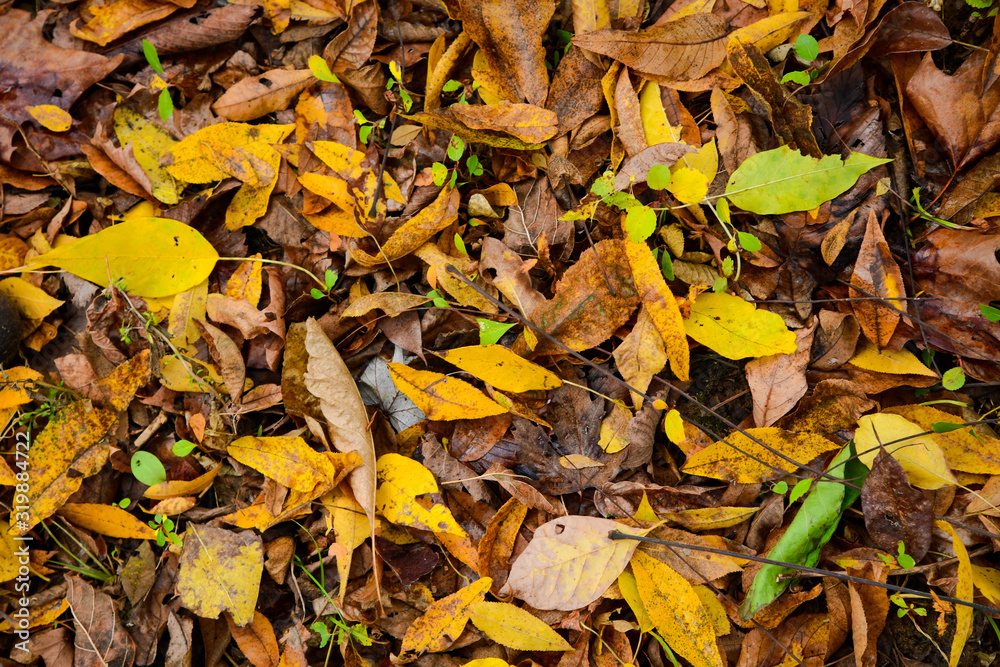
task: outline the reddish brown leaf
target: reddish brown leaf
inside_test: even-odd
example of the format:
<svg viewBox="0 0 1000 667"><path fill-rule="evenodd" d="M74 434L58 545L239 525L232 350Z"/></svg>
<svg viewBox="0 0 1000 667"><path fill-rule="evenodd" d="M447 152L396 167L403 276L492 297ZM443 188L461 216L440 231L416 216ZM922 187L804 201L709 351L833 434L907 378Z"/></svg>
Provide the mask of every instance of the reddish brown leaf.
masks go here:
<svg viewBox="0 0 1000 667"><path fill-rule="evenodd" d="M887 346L900 319L900 310L905 310L905 290L901 273L889 249L873 210L869 214L865 234L851 280L852 289L850 293L852 297L862 299L853 303L853 309L863 332L870 341L880 348ZM870 298L879 297L886 299L885 303Z"/></svg>
<svg viewBox="0 0 1000 667"><path fill-rule="evenodd" d="M904 543L907 553L919 562L929 550L933 523L933 513L930 501L918 490L910 486L905 472L900 464L883 450L876 457L873 467L862 488L861 499L866 525L873 540L886 551L895 554L900 541Z"/></svg>

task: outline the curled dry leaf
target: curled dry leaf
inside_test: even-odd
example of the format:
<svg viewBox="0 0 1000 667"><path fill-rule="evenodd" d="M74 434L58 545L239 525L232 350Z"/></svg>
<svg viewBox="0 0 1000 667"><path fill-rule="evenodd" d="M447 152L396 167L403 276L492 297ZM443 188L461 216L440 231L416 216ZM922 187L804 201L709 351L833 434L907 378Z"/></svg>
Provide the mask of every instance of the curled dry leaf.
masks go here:
<svg viewBox="0 0 1000 667"><path fill-rule="evenodd" d="M893 258L877 221L874 210L870 210L864 238L851 279L852 288L850 297L860 299L851 303L864 335L880 349L887 346L900 319L900 310L906 311L905 290L900 270ZM886 302L866 300L870 297L882 297Z"/></svg>
<svg viewBox="0 0 1000 667"><path fill-rule="evenodd" d="M272 70L258 76L245 78L233 86L212 105L213 110L219 115L230 120L245 121L256 119L273 112L287 109L291 103L309 84L314 78L310 69L301 70Z"/></svg>

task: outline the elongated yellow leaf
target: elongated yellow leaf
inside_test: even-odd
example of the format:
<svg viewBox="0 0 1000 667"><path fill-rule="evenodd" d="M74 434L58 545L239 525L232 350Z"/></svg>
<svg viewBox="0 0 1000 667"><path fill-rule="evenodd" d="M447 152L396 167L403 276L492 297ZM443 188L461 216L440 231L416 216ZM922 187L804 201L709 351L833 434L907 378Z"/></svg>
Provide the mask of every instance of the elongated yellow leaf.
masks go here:
<svg viewBox="0 0 1000 667"><path fill-rule="evenodd" d="M634 574L626 570L620 574L617 581L619 589L635 616L640 629L644 633L654 629L654 625L639 594L636 579Z"/></svg>
<svg viewBox="0 0 1000 667"><path fill-rule="evenodd" d="M124 148L131 144L135 160L149 178L151 183L151 194L159 201L169 205L177 204L180 200L180 191L182 187L166 169L161 166L160 160L177 142L172 136L126 106L118 106L114 113L114 129L120 145Z"/></svg>
<svg viewBox="0 0 1000 667"><path fill-rule="evenodd" d="M533 390L545 390L557 388L562 385L562 380L552 372L518 355L502 345L495 344L486 346L479 345L452 349L436 354L443 359L499 390L520 393Z"/></svg>
<svg viewBox="0 0 1000 667"><path fill-rule="evenodd" d="M1000 571L994 568L979 566L972 564L972 570L973 580L976 588L988 599L995 605L1000 603Z"/></svg>
<svg viewBox="0 0 1000 667"><path fill-rule="evenodd" d="M825 452L841 448L838 444L814 433L796 433L773 427L745 429L747 433L797 462L798 466L782 458L758 444L742 433L735 432L723 441L719 441L691 455L682 468L685 473L739 483L760 483L807 465L813 458Z"/></svg>
<svg viewBox="0 0 1000 667"><path fill-rule="evenodd" d="M403 364L389 363L391 377L401 392L408 396L431 420L445 421L480 418L506 413L506 409L466 382L437 373L412 369Z"/></svg>
<svg viewBox="0 0 1000 667"><path fill-rule="evenodd" d="M72 124L73 119L69 113L60 107L52 105L27 106L27 110L35 120L44 127L54 132L64 132L69 130Z"/></svg>
<svg viewBox="0 0 1000 667"><path fill-rule="evenodd" d="M674 374L681 380L689 380L689 351L686 338L685 325L675 298L667 285L652 253L646 243L625 243L625 248L636 289L653 323L663 340L665 350Z"/></svg>
<svg viewBox="0 0 1000 667"><path fill-rule="evenodd" d="M149 540L156 539L156 532L147 525L128 512L116 506L84 503L66 503L56 513L76 525L99 534L122 539L144 539Z"/></svg>
<svg viewBox="0 0 1000 667"><path fill-rule="evenodd" d="M312 492L318 484L327 484L331 487L335 486L348 472L361 465L362 459L357 453L337 454L316 452L300 437L266 437L244 436L231 443L227 451L233 458L288 487L304 493Z"/></svg>
<svg viewBox="0 0 1000 667"><path fill-rule="evenodd" d="M376 505L379 512L392 523L434 532L455 535L461 537L467 535L447 507L440 504L433 504L429 509L417 501L418 496L440 492L433 474L425 467L418 462L402 455L389 453L379 458L377 462L377 469L379 484L376 495Z"/></svg>
<svg viewBox="0 0 1000 667"><path fill-rule="evenodd" d="M870 468L882 445L902 466L911 484L919 488L936 489L958 482L949 468L943 451L930 435L925 435L922 427L896 414L880 413L861 417L858 421L859 428L855 431L855 442L859 460Z"/></svg>
<svg viewBox="0 0 1000 667"><path fill-rule="evenodd" d="M958 559L958 578L954 597L969 602L973 602L973 582L974 576L968 551L953 527L945 521L936 521L935 526L950 535L955 554ZM949 667L957 667L967 641L973 630L973 609L965 605L955 605L956 623L955 632L949 656Z"/></svg>
<svg viewBox="0 0 1000 667"><path fill-rule="evenodd" d="M930 377L938 377L936 373L920 362L918 358L906 349L902 349L896 352L885 350L880 351L867 340L862 340L855 354L850 360L850 364L859 368L875 372L903 375L918 375Z"/></svg>
<svg viewBox="0 0 1000 667"><path fill-rule="evenodd" d="M729 36L729 40L739 40L745 43L753 43L761 52L766 53L787 40L796 30L800 23L811 16L810 12L803 11L784 12L773 15L734 31Z"/></svg>
<svg viewBox="0 0 1000 667"><path fill-rule="evenodd" d="M500 591L501 595L512 593L535 608L570 611L582 608L599 598L615 580L625 567L638 542L628 540L613 541L608 537L609 531L635 532L622 525L607 519L582 516L567 516L547 522L536 530L531 542L512 565L506 586Z"/></svg>
<svg viewBox="0 0 1000 667"><path fill-rule="evenodd" d="M480 602L472 606L471 620L475 626L492 640L503 646L517 650L528 651L571 651L574 647L546 623L526 610L506 602Z"/></svg>
<svg viewBox="0 0 1000 667"><path fill-rule="evenodd" d="M22 317L32 320L42 320L65 302L56 299L40 288L33 285L20 277L10 277L0 281L0 294L4 294L13 301Z"/></svg>
<svg viewBox="0 0 1000 667"><path fill-rule="evenodd" d="M974 433L971 427L935 434L928 436L941 447L945 454L949 467L953 469L972 473L996 475L1000 473L1000 441L985 434ZM962 423L963 419L929 406L907 405L888 408L883 412L899 415L921 427L925 431L931 431L933 424L941 422Z"/></svg>
<svg viewBox="0 0 1000 667"><path fill-rule="evenodd" d="M690 318L683 320L687 335L726 358L736 360L748 357L758 357L776 354L789 354L796 351L796 336L789 330L780 316L774 313L756 309L754 305L736 296L707 292L699 295L692 306Z"/></svg>
<svg viewBox="0 0 1000 667"><path fill-rule="evenodd" d="M665 564L638 550L633 557L631 563L640 596L651 619L662 637L673 650L697 667L720 667L725 664L719 652L715 637L715 627L711 615L689 583L681 575Z"/></svg>
<svg viewBox="0 0 1000 667"><path fill-rule="evenodd" d="M213 246L195 229L179 221L167 218L138 218L115 225L66 245L60 246L31 260L31 268L56 266L80 277L105 287L111 282L122 280L126 292L145 297L161 297L180 293L197 285L208 277L219 257Z"/></svg>
<svg viewBox="0 0 1000 667"><path fill-rule="evenodd" d="M492 583L492 579L486 576L452 594L433 603L422 616L415 621L406 632L401 646L401 658L405 661L410 661L421 653L444 651L457 639L464 629L475 604L482 602Z"/></svg>

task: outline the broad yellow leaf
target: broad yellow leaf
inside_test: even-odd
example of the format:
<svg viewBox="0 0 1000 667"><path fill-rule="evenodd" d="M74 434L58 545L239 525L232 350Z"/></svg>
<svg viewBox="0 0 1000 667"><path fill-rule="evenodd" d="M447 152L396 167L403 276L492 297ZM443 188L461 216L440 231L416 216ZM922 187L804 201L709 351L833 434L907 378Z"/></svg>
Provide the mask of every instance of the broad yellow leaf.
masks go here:
<svg viewBox="0 0 1000 667"><path fill-rule="evenodd" d="M480 602L472 606L471 619L474 625L489 638L502 646L521 651L571 651L574 647L546 623L526 610L505 602Z"/></svg>
<svg viewBox="0 0 1000 667"><path fill-rule="evenodd" d="M611 413L603 419L601 424L599 446L609 454L615 454L629 445L628 433L629 425L633 414L622 404L616 401L612 405Z"/></svg>
<svg viewBox="0 0 1000 667"><path fill-rule="evenodd" d="M709 183L705 174L689 167L680 167L673 175L670 183L667 188L682 204L696 204L704 199L707 194Z"/></svg>
<svg viewBox="0 0 1000 667"><path fill-rule="evenodd" d="M720 637L729 634L732 628L725 609L719 600L717 594L708 587L704 585L694 585L693 589L712 619L716 635Z"/></svg>
<svg viewBox="0 0 1000 667"><path fill-rule="evenodd" d="M486 346L478 345L451 349L436 354L446 361L500 390L521 393L529 391L554 389L562 385L562 380L552 372L518 355L502 345L496 344Z"/></svg>
<svg viewBox="0 0 1000 667"><path fill-rule="evenodd" d="M971 433L972 426L942 433L935 433L929 437L941 447L951 469L972 473L996 475L1000 473L1000 441L985 434ZM905 405L886 409L882 412L899 415L921 427L924 432L931 431L934 424L939 422L962 423L963 419L929 406L913 405Z"/></svg>
<svg viewBox="0 0 1000 667"><path fill-rule="evenodd" d="M684 424L679 412L675 409L670 409L665 416L663 424L664 431L670 441L675 444L680 444L686 440L686 436L684 430Z"/></svg>
<svg viewBox="0 0 1000 667"><path fill-rule="evenodd" d="M492 583L492 578L486 577L480 579L452 594L433 603L421 617L414 621L405 634L401 648L401 658L405 661L410 661L423 652L440 652L448 648L462 633L475 605L482 602Z"/></svg>
<svg viewBox="0 0 1000 667"><path fill-rule="evenodd" d="M156 539L156 532L147 525L128 512L116 506L84 503L66 503L56 513L76 525L99 534L121 539Z"/></svg>
<svg viewBox="0 0 1000 667"><path fill-rule="evenodd" d="M582 454L570 454L559 458L559 462L562 467L571 470L575 470L598 467L603 467L603 463L594 460Z"/></svg>
<svg viewBox="0 0 1000 667"><path fill-rule="evenodd" d="M72 117L66 110L54 105L27 106L27 110L35 120L44 127L54 132L64 132L70 129L73 121Z"/></svg>
<svg viewBox="0 0 1000 667"><path fill-rule="evenodd" d="M10 277L0 281L0 293L10 298L14 303L22 316L30 320L42 320L65 302L53 297L40 288L35 286L19 277Z"/></svg>
<svg viewBox="0 0 1000 667"><path fill-rule="evenodd" d="M362 464L361 456L354 452L343 454L322 453L314 450L300 437L266 437L244 436L231 443L226 450L234 459L291 489L306 493L313 491L319 483L334 487L350 471Z"/></svg>
<svg viewBox="0 0 1000 667"><path fill-rule="evenodd" d="M648 632L656 627L652 621L639 593L635 575L627 570L620 574L617 581L620 592L626 601L636 617L637 623L642 632Z"/></svg>
<svg viewBox="0 0 1000 667"><path fill-rule="evenodd" d="M419 371L399 363L390 363L389 367L393 380L401 392L410 398L425 414L430 420L447 421L465 419L474 419L506 413L505 408L489 398L473 386L461 380L430 371Z"/></svg>
<svg viewBox="0 0 1000 667"><path fill-rule="evenodd" d="M980 566L973 564L972 569L973 582L983 595L995 605L1000 603L1000 570L993 568Z"/></svg>
<svg viewBox="0 0 1000 667"><path fill-rule="evenodd" d="M957 582L954 597L969 602L973 602L974 592L974 574L967 549L951 524L944 521L936 521L935 526L951 536L954 551L958 561ZM956 619L956 626L949 656L949 667L957 667L968 639L972 633L973 625L973 609L965 605L956 605L955 611Z"/></svg>
<svg viewBox="0 0 1000 667"><path fill-rule="evenodd" d="M685 325L675 298L666 283L658 265L649 248L645 243L624 243L625 249L636 289L653 323L663 340L665 351L675 375L682 380L687 380L689 376L689 351L686 338Z"/></svg>
<svg viewBox="0 0 1000 667"><path fill-rule="evenodd" d="M838 444L814 433L796 433L773 427L746 429L746 433L756 438L770 447L784 454L799 464L791 463L768 450L741 433L735 432L723 441L719 441L699 451L688 458L682 469L685 473L739 483L760 483L805 466L814 458L825 452L841 448Z"/></svg>
<svg viewBox="0 0 1000 667"><path fill-rule="evenodd" d="M151 194L163 204L174 205L180 201L180 192L182 185L177 183L172 175L161 165L160 159L178 143L172 136L126 106L118 106L114 113L114 127L119 143L123 148L131 144L135 160L149 178L151 183Z"/></svg>
<svg viewBox="0 0 1000 667"><path fill-rule="evenodd" d="M460 197L458 190L445 187L436 199L399 227L382 246L379 255L370 255L359 250L352 251L352 257L362 264L368 266L386 262L392 262L417 250L435 234L446 228L457 220Z"/></svg>
<svg viewBox="0 0 1000 667"><path fill-rule="evenodd" d="M879 351L873 344L866 340L861 340L855 355L850 360L850 364L858 368L875 372L904 375L918 375L930 377L939 377L936 373L920 362L915 355L905 349L894 352L886 350Z"/></svg>
<svg viewBox="0 0 1000 667"><path fill-rule="evenodd" d="M244 147L252 143L279 144L295 129L293 124L279 125L272 124L252 125L244 123L228 122L208 126L189 135L177 143L164 154L163 161L167 171L175 178L186 183L205 184L223 180L230 175L243 181L243 160L238 160L235 164L231 161L232 149ZM237 154L241 158L250 159L243 155Z"/></svg>
<svg viewBox="0 0 1000 667"><path fill-rule="evenodd" d="M179 293L197 285L207 278L219 257L213 246L195 229L181 222L167 218L140 218L109 227L97 233L86 236L70 244L58 247L31 260L31 267L56 266L87 280L106 287L112 282L121 280L126 291L139 296L160 297Z"/></svg>
<svg viewBox="0 0 1000 667"><path fill-rule="evenodd" d="M184 537L176 588L183 605L199 616L205 618L218 618L223 611L229 612L237 625L244 626L253 619L264 562L261 538L250 531L235 532L207 525L189 525Z"/></svg>
<svg viewBox="0 0 1000 667"><path fill-rule="evenodd" d="M277 182L276 175L280 167L280 155L273 147L263 142L256 142L245 146L245 152L250 154L263 164L270 168L270 174L275 174L265 182L260 182L259 186L247 181L241 186L227 208L225 223L228 230L233 231L253 224L266 213L271 194Z"/></svg>
<svg viewBox="0 0 1000 667"><path fill-rule="evenodd" d="M685 143L681 138L681 128L672 126L667 119L660 96L660 86L654 82L648 81L643 87L639 96L641 121L646 141L649 146L665 143Z"/></svg>
<svg viewBox="0 0 1000 667"><path fill-rule="evenodd" d="M242 262L226 283L225 296L244 300L254 307L258 306L262 291L262 274L263 264L252 259L261 259L261 254L257 253L252 258Z"/></svg>
<svg viewBox="0 0 1000 667"><path fill-rule="evenodd" d="M376 505L380 513L388 520L398 525L412 527L436 533L452 534L461 537L467 535L447 507L436 503L427 508L416 499L426 494L439 493L439 489L433 474L425 467L413 459L397 454L390 453L380 457L377 462L377 469L379 484L376 495Z"/></svg>
<svg viewBox="0 0 1000 667"><path fill-rule="evenodd" d="M12 580L18 575L19 565L17 554L19 543L15 541L10 531L10 526L8 522L4 520L0 520L0 583Z"/></svg>
<svg viewBox="0 0 1000 667"><path fill-rule="evenodd" d="M607 519L583 516L567 516L547 522L538 528L527 548L520 554L511 567L507 583L500 592L502 596L512 593L537 609L572 611L583 608L600 597L622 572L638 543L631 540L612 540L607 536L611 530L634 532L627 527Z"/></svg>
<svg viewBox="0 0 1000 667"><path fill-rule="evenodd" d="M796 11L794 12L783 12L765 18L730 33L729 40L736 40L753 44L764 54L788 40L797 31L798 25L811 16L809 11Z"/></svg>
<svg viewBox="0 0 1000 667"><path fill-rule="evenodd" d="M720 667L724 664L716 643L715 625L711 615L689 583L679 574L667 565L641 551L637 551L631 561L639 594L652 621L663 638L672 649L694 665L701 667Z"/></svg>
<svg viewBox="0 0 1000 667"><path fill-rule="evenodd" d="M930 435L921 435L925 432L922 427L896 414L880 413L861 417L858 421L858 428L855 433L855 443L859 460L870 468L882 445L902 466L911 484L922 489L935 489L958 483L947 464L944 452Z"/></svg>
<svg viewBox="0 0 1000 667"><path fill-rule="evenodd" d="M796 351L796 335L789 330L780 316L774 313L756 309L754 305L736 296L706 292L699 295L691 308L691 317L683 321L688 336L726 358L735 360L750 357L758 357L776 354L789 354Z"/></svg>

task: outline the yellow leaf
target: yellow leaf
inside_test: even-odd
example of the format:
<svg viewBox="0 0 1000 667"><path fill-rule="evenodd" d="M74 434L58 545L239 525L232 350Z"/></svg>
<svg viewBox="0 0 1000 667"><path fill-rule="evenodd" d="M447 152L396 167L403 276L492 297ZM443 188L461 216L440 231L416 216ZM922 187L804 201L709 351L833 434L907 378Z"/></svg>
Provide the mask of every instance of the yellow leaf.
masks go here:
<svg viewBox="0 0 1000 667"><path fill-rule="evenodd" d="M71 404L52 418L34 441L30 452L31 482L28 492L29 519L25 522L18 522L11 532L16 535L23 535L40 521L52 515L79 488L85 478L95 474L104 466L110 454L111 445L104 441L104 435L118 420L113 412L93 408L86 399Z"/></svg>
<svg viewBox="0 0 1000 667"><path fill-rule="evenodd" d="M160 160L177 142L173 137L128 107L118 106L114 113L114 127L119 143L123 148L130 144L137 163L148 176L152 185L151 194L159 201L169 205L176 205L180 200L180 192L182 188L165 168L161 167Z"/></svg>
<svg viewBox="0 0 1000 667"><path fill-rule="evenodd" d="M147 525L126 511L116 506L84 503L79 504L66 503L56 513L78 526L96 533L116 538L129 539L156 539L156 532Z"/></svg>
<svg viewBox="0 0 1000 667"><path fill-rule="evenodd" d="M261 254L257 253L249 260L242 262L226 283L225 296L246 301L256 308L259 304L262 290L262 275L263 263L251 259L261 259Z"/></svg>
<svg viewBox="0 0 1000 667"><path fill-rule="evenodd" d="M195 229L179 221L167 218L141 218L112 226L34 258L30 267L56 266L106 288L110 281L122 280L127 292L140 296L158 297L177 294L197 285L206 279L213 269L219 256L212 245Z"/></svg>
<svg viewBox="0 0 1000 667"><path fill-rule="evenodd" d="M434 372L414 370L403 364L388 363L392 378L399 390L411 399L425 414L430 420L445 421L480 418L506 413L506 409L466 382Z"/></svg>
<svg viewBox="0 0 1000 667"><path fill-rule="evenodd" d="M682 576L665 564L638 550L632 558L632 568L635 575L638 591L650 617L662 637L673 650L697 667L720 667L724 664L715 639L715 627L711 615L691 586Z"/></svg>
<svg viewBox="0 0 1000 667"><path fill-rule="evenodd" d="M695 585L693 589L712 619L716 635L720 637L731 633L731 626L727 615L725 609L719 600L717 594L708 587L703 585Z"/></svg>
<svg viewBox="0 0 1000 667"><path fill-rule="evenodd" d="M381 309L390 317L395 317L412 308L422 305L431 300L429 297L417 294L409 294L398 292L377 292L359 298L351 303L341 314L341 318L352 317L360 317L376 309Z"/></svg>
<svg viewBox="0 0 1000 667"><path fill-rule="evenodd" d="M537 528L529 545L512 564L507 582L500 592L502 597L512 593L537 609L571 611L583 608L600 597L624 569L637 545L633 540L611 540L608 536L610 531L636 532L609 519L583 516L567 516L550 521Z"/></svg>
<svg viewBox="0 0 1000 667"><path fill-rule="evenodd" d="M244 626L253 619L264 562L261 538L250 531L234 532L212 526L191 524L184 535L176 587L182 604L200 617L214 619L227 610L237 625Z"/></svg>
<svg viewBox="0 0 1000 667"><path fill-rule="evenodd" d="M637 623L641 632L646 633L655 627L643 602L638 590L636 579L634 574L626 570L620 574L617 581L619 589L631 609L636 617Z"/></svg>
<svg viewBox="0 0 1000 667"><path fill-rule="evenodd" d="M994 568L978 566L973 564L972 569L973 580L976 588L988 599L995 605L1000 603L1000 571Z"/></svg>
<svg viewBox="0 0 1000 667"><path fill-rule="evenodd" d="M91 17L83 26L78 26L79 20L73 21L70 25L70 32L75 37L95 43L102 47L121 37L130 31L168 16L177 10L180 5L159 3L154 0L115 0L101 5L95 5L89 9Z"/></svg>
<svg viewBox="0 0 1000 667"><path fill-rule="evenodd" d="M193 357L197 352L193 347L201 338L201 333L196 324L196 320L204 321L206 317L208 290L208 279L189 289L173 296L168 323L168 330L173 340L174 345L181 351Z"/></svg>
<svg viewBox="0 0 1000 667"><path fill-rule="evenodd" d="M735 526L747 520L758 511L759 507L714 507L684 510L664 513L662 517L692 530L713 530Z"/></svg>
<svg viewBox="0 0 1000 667"><path fill-rule="evenodd" d="M708 191L708 180L704 174L692 168L682 167L673 174L671 181L667 188L683 204L696 204L704 199Z"/></svg>
<svg viewBox="0 0 1000 667"><path fill-rule="evenodd" d="M340 175L341 178L348 180L356 180L361 178L364 173L363 163L366 154L339 143L330 141L314 141L311 149L321 161Z"/></svg>
<svg viewBox="0 0 1000 667"><path fill-rule="evenodd" d="M420 496L440 492L433 474L417 461L398 454L385 454L377 460L377 472L380 483L376 495L376 506L380 513L388 520L398 525L412 527L436 533L452 534L460 537L466 534L447 507L436 503L427 508L416 499Z"/></svg>
<svg viewBox="0 0 1000 667"><path fill-rule="evenodd" d="M23 317L30 320L42 320L57 308L63 305L64 301L56 299L41 289L18 277L11 277L0 281L0 294L4 294L12 300Z"/></svg>
<svg viewBox="0 0 1000 667"><path fill-rule="evenodd" d="M765 18L732 32L729 37L729 41L738 40L744 43L752 43L764 54L788 40L796 32L800 24L812 15L807 11L781 12Z"/></svg>
<svg viewBox="0 0 1000 667"><path fill-rule="evenodd" d="M898 415L881 413L861 417L858 421L859 428L855 431L855 442L859 460L870 468L880 450L880 444L900 463L912 485L924 489L935 489L958 483L949 468L943 451L930 435L922 435L926 430Z"/></svg>
<svg viewBox="0 0 1000 667"><path fill-rule="evenodd" d="M650 503L647 495L644 490L639 504L633 517L638 520L654 523L660 520L659 518L653 509Z"/></svg>
<svg viewBox="0 0 1000 667"><path fill-rule="evenodd" d="M30 618L29 628L43 627L51 624L66 612L69 608L69 604L66 598L57 598L51 602L33 607L31 611ZM7 620L3 620L0 624L0 632L7 633L12 633L13 629L11 625Z"/></svg>
<svg viewBox="0 0 1000 667"><path fill-rule="evenodd" d="M518 355L502 345L495 344L486 346L478 345L452 349L436 354L444 360L502 391L521 393L529 391L554 389L562 385L562 380L552 372Z"/></svg>
<svg viewBox="0 0 1000 667"><path fill-rule="evenodd" d="M571 651L574 647L545 622L536 617L526 610L505 602L480 602L472 606L471 619L474 625L490 639L503 646L520 651Z"/></svg>
<svg viewBox="0 0 1000 667"><path fill-rule="evenodd" d="M452 594L433 603L422 616L415 620L406 632L402 642L401 657L404 661L408 661L425 652L438 652L446 650L462 633L475 605L483 600L492 583L492 578L484 577Z"/></svg>
<svg viewBox="0 0 1000 667"><path fill-rule="evenodd" d="M689 168L704 175L707 184L711 184L717 175L719 162L719 156L715 138L714 138L699 148L696 153L684 155L681 159L675 166L671 168L672 174L672 179L676 176L676 172L685 167Z"/></svg>
<svg viewBox="0 0 1000 667"><path fill-rule="evenodd" d="M838 444L814 433L796 433L773 427L746 429L746 433L756 438L770 447L797 461L798 465L785 460L758 444L742 433L734 432L726 439L712 444L689 457L682 468L687 474L698 475L738 483L760 483L789 472L793 472L824 452L841 448Z"/></svg>
<svg viewBox="0 0 1000 667"><path fill-rule="evenodd" d="M935 526L950 535L955 553L958 560L957 584L954 597L972 603L974 595L973 585L974 574L967 549L952 526L944 521L936 521ZM956 605L955 611L956 617L956 626L949 657L949 667L957 667L967 641L973 630L973 609L965 605Z"/></svg>
<svg viewBox="0 0 1000 667"><path fill-rule="evenodd" d="M672 409L667 412L663 423L664 431L670 441L675 444L683 443L686 439L684 428L684 424L679 412L675 409Z"/></svg>
<svg viewBox="0 0 1000 667"><path fill-rule="evenodd" d="M688 336L725 357L732 360L795 352L797 348L795 334L789 330L780 316L774 313L756 309L754 305L736 296L706 292L699 295L691 308L691 317L683 321Z"/></svg>
<svg viewBox="0 0 1000 667"><path fill-rule="evenodd" d="M204 184L220 181L231 175L242 180L239 165L230 163L226 158L232 155L232 149L244 147L252 143L279 144L295 129L293 124L279 125L273 124L251 125L244 123L228 122L208 126L184 138L164 154L163 161L167 171L175 178L186 183Z"/></svg>
<svg viewBox="0 0 1000 667"><path fill-rule="evenodd" d="M609 454L617 453L629 445L628 430L632 415L630 411L623 405L617 401L612 404L612 409L608 416L603 419L601 424L599 446Z"/></svg>
<svg viewBox="0 0 1000 667"><path fill-rule="evenodd" d="M928 436L942 448L951 469L973 473L995 475L1000 473L1000 441L986 434L970 433L972 426L943 433L935 433ZM929 406L907 405L884 409L884 413L897 414L918 425L926 432L932 430L932 425L939 422L961 423L965 420Z"/></svg>
<svg viewBox="0 0 1000 667"><path fill-rule="evenodd" d="M70 129L73 121L72 117L66 110L54 105L38 105L36 106L29 106L26 110L44 127L54 132L64 132Z"/></svg>
<svg viewBox="0 0 1000 667"><path fill-rule="evenodd" d="M939 377L936 373L920 362L915 355L904 348L895 353L887 350L880 351L869 341L862 339L855 354L850 360L850 364L864 370L883 373L906 375L918 375L930 377Z"/></svg>
<svg viewBox="0 0 1000 667"><path fill-rule="evenodd" d="M510 664L503 660L498 658L478 658L464 664L463 667L513 667Z"/></svg>
<svg viewBox="0 0 1000 667"><path fill-rule="evenodd" d="M338 544L344 547L345 555L337 555L337 566L340 577L339 598L342 604L346 594L352 559L354 549L371 536L371 527L363 509L353 497L338 489L334 498L329 502L325 499L330 496L325 496L323 502L332 515L332 522Z"/></svg>
<svg viewBox="0 0 1000 667"><path fill-rule="evenodd" d="M594 460L582 454L570 454L559 458L559 462L562 467L567 469L574 470L597 467L603 467L604 464Z"/></svg>
<svg viewBox="0 0 1000 667"><path fill-rule="evenodd" d="M0 520L0 583L6 582L13 579L18 575L19 569L19 558L17 553L19 545L14 539L10 531L10 526L8 522L4 520Z"/></svg>
<svg viewBox="0 0 1000 667"><path fill-rule="evenodd" d="M271 171L275 176L265 183L258 186L245 182L236 193L227 209L225 223L228 230L233 231L253 224L266 213L271 194L277 182L276 175L280 167L280 155L273 147L263 142L255 142L246 146L245 151L251 154L270 167Z"/></svg>
<svg viewBox="0 0 1000 667"><path fill-rule="evenodd" d="M192 480L183 481L179 480L162 482L150 487L145 491L144 496L151 499L167 499L200 494L211 486L221 467L220 465Z"/></svg>
<svg viewBox="0 0 1000 667"><path fill-rule="evenodd" d="M319 483L335 487L345 475L363 462L357 453L337 454L316 452L300 437L266 437L244 436L231 443L227 449L229 456L292 489L305 493L312 492Z"/></svg>
<svg viewBox="0 0 1000 667"><path fill-rule="evenodd" d="M659 85L649 80L644 86L639 96L641 120L647 144L651 146L663 143L684 143L681 138L681 127L672 127L667 119L662 104Z"/></svg>
<svg viewBox="0 0 1000 667"><path fill-rule="evenodd" d="M636 243L626 242L624 245L636 289L654 325L663 339L666 353L674 373L679 379L687 381L689 375L689 350L687 345L684 322L675 298L666 283L658 265L649 248L645 243Z"/></svg>
<svg viewBox="0 0 1000 667"><path fill-rule="evenodd" d="M214 365L185 356L171 355L160 359L160 366L158 376L162 385L168 389L179 392L185 392L206 393L210 392L213 386L217 387L223 385L224 381Z"/></svg>
<svg viewBox="0 0 1000 667"><path fill-rule="evenodd" d="M460 197L458 191L445 186L436 199L397 229L383 245L380 252L377 256L357 251L352 252L352 257L363 265L370 266L386 262L392 262L417 250L435 234L447 227L457 220Z"/></svg>

